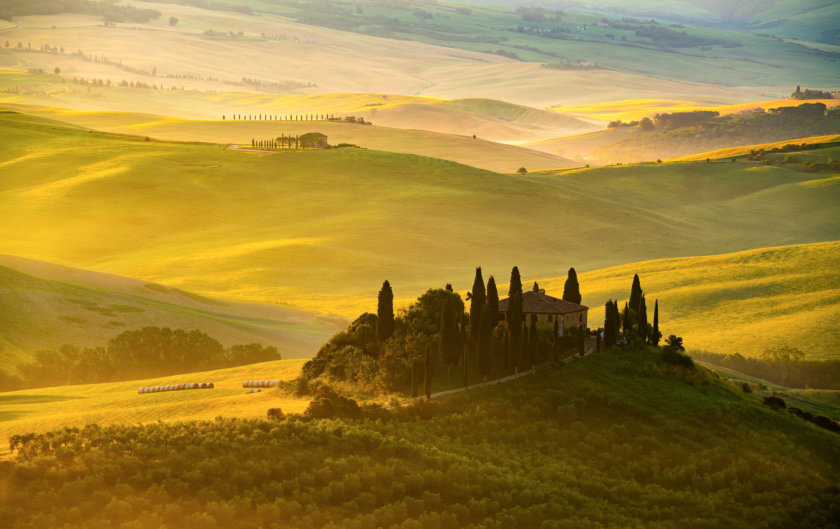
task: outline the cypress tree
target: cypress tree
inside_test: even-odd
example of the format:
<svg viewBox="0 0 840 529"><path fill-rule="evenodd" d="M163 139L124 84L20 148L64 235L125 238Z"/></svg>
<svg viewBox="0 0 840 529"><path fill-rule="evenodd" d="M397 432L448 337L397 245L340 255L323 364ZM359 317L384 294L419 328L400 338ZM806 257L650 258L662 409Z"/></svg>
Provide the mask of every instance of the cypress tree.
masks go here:
<svg viewBox="0 0 840 529"><path fill-rule="evenodd" d="M540 288L539 287L538 283L535 281L533 285L532 290L535 293L539 293Z"/></svg>
<svg viewBox="0 0 840 529"><path fill-rule="evenodd" d="M573 267L569 269L567 279L564 285L564 290L562 298L564 300L580 304L582 299L579 288L579 285L575 269Z"/></svg>
<svg viewBox="0 0 840 529"><path fill-rule="evenodd" d="M605 307L604 338L604 343L606 347L612 347L616 344L620 322L618 316L617 301L608 300Z"/></svg>
<svg viewBox="0 0 840 529"><path fill-rule="evenodd" d="M486 296L484 283L482 275L481 268L477 267L470 300L470 337L474 344L478 343L480 332L480 319L486 303Z"/></svg>
<svg viewBox="0 0 840 529"><path fill-rule="evenodd" d="M628 304L626 302L623 314L623 322L622 326L623 332L625 336L629 337L632 330L631 318L630 317L630 312Z"/></svg>
<svg viewBox="0 0 840 529"><path fill-rule="evenodd" d="M650 340L651 345L658 346L662 335L659 329L658 303L656 299L655 304L653 323L653 328Z"/></svg>
<svg viewBox="0 0 840 529"><path fill-rule="evenodd" d="M377 323L377 333L378 337L381 341L385 341L393 334L394 330L393 293L389 282L385 280L378 296Z"/></svg>
<svg viewBox="0 0 840 529"><path fill-rule="evenodd" d="M450 297L446 297L441 314L439 337L439 353L442 361L449 369L452 366L457 366L460 359L458 350L459 334L459 330L456 322L453 303Z"/></svg>
<svg viewBox="0 0 840 529"><path fill-rule="evenodd" d="M467 321L462 314L460 318L459 340L458 351L460 354L462 362L462 369L461 373L462 377L462 382L465 389L468 387L468 358L467 335Z"/></svg>
<svg viewBox="0 0 840 529"><path fill-rule="evenodd" d="M642 294L642 290L638 274L634 274L633 284L632 284L630 297L629 302L629 307L638 313Z"/></svg>
<svg viewBox="0 0 840 529"><path fill-rule="evenodd" d="M499 311L499 300L498 293L494 277L490 276L488 280L486 293L489 312L491 331L498 325Z"/></svg>
<svg viewBox="0 0 840 529"><path fill-rule="evenodd" d="M527 323L523 320L521 328L521 332L520 349L521 353L519 356L519 362L517 367L525 369L528 364L529 348L529 340Z"/></svg>
<svg viewBox="0 0 840 529"><path fill-rule="evenodd" d="M427 399L431 400L431 389L432 365L430 348L427 343L427 345L425 348L424 367L424 371L425 375L424 380L424 388L425 394Z"/></svg>
<svg viewBox="0 0 840 529"><path fill-rule="evenodd" d="M534 371L536 362L538 341L537 326L537 318L536 314L532 314L531 317L530 328L528 334L528 343L529 347L528 358L531 370Z"/></svg>
<svg viewBox="0 0 840 529"><path fill-rule="evenodd" d="M637 331L640 338L643 342L647 342L648 328L648 324L646 308L645 296L643 294L641 297L640 305L638 313L638 327Z"/></svg>
<svg viewBox="0 0 840 529"><path fill-rule="evenodd" d="M478 356L478 371L485 382L490 374L492 366L491 349L491 337L490 311L489 306L485 303L480 320L480 328L478 346L477 352Z"/></svg>
<svg viewBox="0 0 840 529"><path fill-rule="evenodd" d="M511 275L507 316L508 325L510 337L510 352L511 362L516 372L518 370L520 359L522 352L522 328L523 324L522 299L522 286L519 272L517 267L513 267Z"/></svg>

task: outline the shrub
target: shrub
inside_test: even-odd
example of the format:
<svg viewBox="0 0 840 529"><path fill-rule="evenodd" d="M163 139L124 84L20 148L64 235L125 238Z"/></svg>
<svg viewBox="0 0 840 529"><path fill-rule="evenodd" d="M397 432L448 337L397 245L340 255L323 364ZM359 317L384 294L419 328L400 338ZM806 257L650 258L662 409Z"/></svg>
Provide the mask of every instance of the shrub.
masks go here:
<svg viewBox="0 0 840 529"><path fill-rule="evenodd" d="M777 396L770 396L763 399L763 404L770 407L775 410L785 409L786 407L785 401L781 398Z"/></svg>
<svg viewBox="0 0 840 529"><path fill-rule="evenodd" d="M661 355L661 359L666 363L680 367L684 367L690 369L694 369L694 364L693 359L689 356L680 352L677 349L666 347L662 349Z"/></svg>
<svg viewBox="0 0 840 529"><path fill-rule="evenodd" d="M361 409L359 405L355 400L341 396L329 389L323 389L315 400L311 401L304 413L305 416L312 418L333 418L340 417L357 418L361 416Z"/></svg>
<svg viewBox="0 0 840 529"><path fill-rule="evenodd" d="M283 419L285 418L285 414L283 412L281 408L270 408L267 412L267 417L270 419Z"/></svg>
<svg viewBox="0 0 840 529"><path fill-rule="evenodd" d="M527 174L527 169L524 167L520 167L517 171L517 173L522 175Z"/></svg>
<svg viewBox="0 0 840 529"><path fill-rule="evenodd" d="M743 392L746 393L752 393L752 390L749 384L745 382L743 382L741 386Z"/></svg>

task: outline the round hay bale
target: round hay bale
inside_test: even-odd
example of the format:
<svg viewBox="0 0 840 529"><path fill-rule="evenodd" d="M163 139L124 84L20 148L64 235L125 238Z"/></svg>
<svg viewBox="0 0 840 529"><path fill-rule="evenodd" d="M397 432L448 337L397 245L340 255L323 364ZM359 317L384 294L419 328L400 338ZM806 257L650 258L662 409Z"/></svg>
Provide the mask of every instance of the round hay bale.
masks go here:
<svg viewBox="0 0 840 529"><path fill-rule="evenodd" d="M210 389L214 389L214 383L211 382L207 384L209 390Z"/></svg>

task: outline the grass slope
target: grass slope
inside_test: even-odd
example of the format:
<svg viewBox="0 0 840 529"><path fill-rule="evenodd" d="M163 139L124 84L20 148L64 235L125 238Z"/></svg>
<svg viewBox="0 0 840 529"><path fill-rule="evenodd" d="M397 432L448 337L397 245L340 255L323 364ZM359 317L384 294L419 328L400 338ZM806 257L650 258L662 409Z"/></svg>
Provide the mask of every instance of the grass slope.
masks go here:
<svg viewBox="0 0 840 529"><path fill-rule="evenodd" d="M342 149L257 156L204 144L151 142L88 132L15 114L0 114L2 180L0 199L7 206L0 222L1 252L153 281L214 297L289 303L352 317L375 306L372 300L385 278L390 280L400 304L429 287L450 282L459 290L468 289L475 264L504 281L512 265L519 265L525 278L557 276L571 265L585 271L645 259L710 254L762 247L836 239L840 226L835 210L840 189L835 178L757 163L683 163L653 164L507 176L435 159L366 150Z"/></svg>
<svg viewBox="0 0 840 529"><path fill-rule="evenodd" d="M627 352L596 354L571 365L509 383L474 390L395 412L377 413L358 419L219 420L211 422L130 426L55 433L47 443L33 442L31 455L20 455L0 469L0 485L9 492L0 519L11 529L39 524L85 527L139 524L240 528L253 527L557 527L739 528L836 527L840 446L836 435L789 415L761 406L758 395L746 396L702 369L692 374L665 366L651 353ZM64 493L44 501L58 483Z"/></svg>
<svg viewBox="0 0 840 529"><path fill-rule="evenodd" d="M270 139L285 135L298 135L316 131L327 135L331 144L348 143L371 149L439 158L498 172L513 172L523 166L531 170L540 170L575 167L580 164L559 156L518 146L496 143L480 136L476 140L469 136L423 130L416 130L325 121L288 121L230 120L230 114L223 120L194 120L154 115L117 112L75 112L66 110L12 105L5 105L7 109L17 110L87 128L108 132L137 135L172 141L194 141L240 145L249 147L252 139ZM366 113L368 118L376 117Z"/></svg>
<svg viewBox="0 0 840 529"><path fill-rule="evenodd" d="M649 320L652 321L654 300L658 298L660 306L660 324L664 333L682 336L688 349L757 356L768 349L786 346L798 348L812 359L837 359L840 348L840 331L836 325L840 314L840 241L759 249L727 254L639 262L580 274L579 279L584 300L590 307L590 327L603 326L604 302L609 298L620 300L620 307L627 300L634 273L639 274L646 298ZM541 286L555 292L562 292L565 277L539 281Z"/></svg>
<svg viewBox="0 0 840 529"><path fill-rule="evenodd" d="M211 371L133 381L32 389L0 394L0 453L8 451L8 437L14 435L96 423L101 425L150 423L158 421L209 420L219 415L242 417L264 417L268 408L279 407L289 412L302 412L308 400L282 399L266 388L257 394L247 394L240 384L247 380L288 380L297 377L305 359L289 359ZM137 389L141 387L187 383L212 381L216 387L211 390L187 390L138 395Z"/></svg>
<svg viewBox="0 0 840 529"><path fill-rule="evenodd" d="M109 339L124 331L150 326L202 330L226 345L258 342L276 346L284 358L309 357L327 339L341 327L340 319L279 305L237 303L206 298L158 284L117 276L101 274L29 260L0 255L0 333L0 357L4 365L13 368L20 363L29 360L33 352L40 349L54 348L67 343L83 347L104 346Z"/></svg>

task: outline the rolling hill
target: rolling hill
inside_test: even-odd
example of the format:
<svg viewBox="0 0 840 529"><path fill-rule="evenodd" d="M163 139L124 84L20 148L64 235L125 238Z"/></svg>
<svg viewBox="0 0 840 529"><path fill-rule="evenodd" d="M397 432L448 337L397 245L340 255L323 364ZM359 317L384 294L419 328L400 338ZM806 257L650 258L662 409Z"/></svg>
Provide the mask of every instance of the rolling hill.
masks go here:
<svg viewBox="0 0 840 529"><path fill-rule="evenodd" d="M309 357L344 324L341 318L296 309L282 305L237 303L207 298L162 285L118 276L97 273L4 255L0 256L0 355L4 367L13 369L19 363L30 360L34 351L69 344L85 347L104 346L109 339L124 331L149 326L202 330L226 345L259 342L277 347L284 358Z"/></svg>
<svg viewBox="0 0 840 529"><path fill-rule="evenodd" d="M289 380L297 376L305 359L289 359L211 371L133 381L44 388L1 393L0 400L3 410L0 414L0 454L7 451L9 436L66 427L81 427L93 423L102 425L150 423L162 421L210 420L220 415L247 418L262 418L269 407L281 407L288 412L302 412L310 401L298 399L282 399L266 388L257 394L247 394L240 384L247 380ZM187 383L213 381L215 388L211 390L174 391L139 395L136 389L143 387Z"/></svg>
<svg viewBox="0 0 840 529"><path fill-rule="evenodd" d="M390 279L400 304L414 298L426 287L449 282L465 291L476 264L505 281L512 265L519 265L524 277L556 277L572 265L582 271L646 259L699 255L836 239L840 226L836 213L838 181L829 175L804 173L799 166L766 166L761 162L648 164L520 175L504 175L430 158L358 149L313 150L260 156L207 144L145 141L141 138L101 134L17 114L0 114L2 181L0 198L7 207L0 223L1 252L155 282L212 297L285 303L351 317L376 305L371 301L384 279Z"/></svg>
<svg viewBox="0 0 840 529"><path fill-rule="evenodd" d="M647 301L648 317L652 321L654 300L659 299L662 333L683 336L688 350L705 350L723 354L739 353L745 356L758 356L770 349L789 347L800 349L810 359L837 359L840 346L840 333L836 324L840 313L840 241L759 249L726 254L638 262L579 274L584 303L590 306L590 327L603 326L604 303L609 299L618 299L622 308L627 299L634 274L639 274ZM551 292L562 293L565 277L539 280L540 286Z"/></svg>
<svg viewBox="0 0 840 529"><path fill-rule="evenodd" d="M327 135L331 145L346 143L371 149L439 158L498 172L514 172L523 166L531 170L539 170L575 167L581 164L559 156L531 149L489 141L484 137L473 138L469 136L418 130L365 125L331 121L300 121L232 120L229 113L226 120L194 120L146 114L135 114L119 112L80 112L51 108L43 108L15 105L3 105L9 109L19 109L35 115L101 131L147 136L161 140L234 144L249 148L252 139L264 140L286 135L299 135L316 131Z"/></svg>
<svg viewBox="0 0 840 529"><path fill-rule="evenodd" d="M527 527L546 524L560 528L621 526L670 527L834 527L839 454L836 434L760 403L766 392L747 394L703 369L688 371L666 365L650 352L599 353L566 366L519 379L389 411L369 408L356 418L254 419L256 407L295 410L295 404L264 393L246 396L240 388L137 396L133 386L88 388L73 401L72 388L0 396L1 402L24 414L15 427L30 427L35 435L22 439L14 456L0 467L0 490L6 491L0 522L11 529L27 526L33 519L50 526L70 519L77 528L143 524L241 528L263 526L305 527L312 525L360 526ZM45 430L65 425L51 417L49 406L87 409L101 399L113 403L110 412L84 416L102 423L85 428ZM213 412L218 418L196 422L171 422L177 415L207 417ZM59 482L63 493L42 501Z"/></svg>

